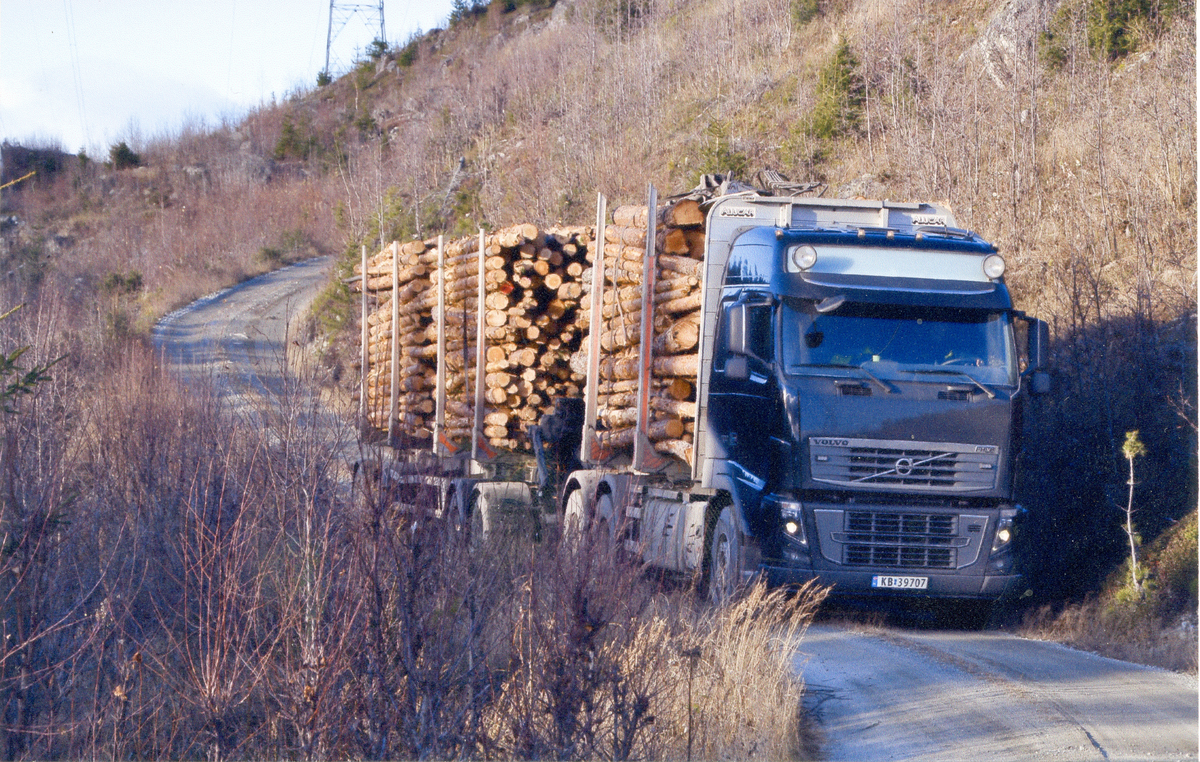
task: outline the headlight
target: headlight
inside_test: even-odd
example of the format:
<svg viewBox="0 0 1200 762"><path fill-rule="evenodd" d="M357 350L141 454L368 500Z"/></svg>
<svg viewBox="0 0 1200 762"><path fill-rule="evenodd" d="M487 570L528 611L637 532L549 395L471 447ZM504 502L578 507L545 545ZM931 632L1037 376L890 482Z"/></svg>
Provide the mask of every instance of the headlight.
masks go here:
<svg viewBox="0 0 1200 762"><path fill-rule="evenodd" d="M797 501L775 499L771 501L779 507L781 525L784 533L787 537L801 545L807 546L807 540L804 525L802 504Z"/></svg>
<svg viewBox="0 0 1200 762"><path fill-rule="evenodd" d="M985 258L983 262L983 270L985 275L989 278L994 279L999 278L1004 274L1006 265L1004 260L999 254L992 254Z"/></svg>
<svg viewBox="0 0 1200 762"><path fill-rule="evenodd" d="M791 260L795 267L800 270L807 270L813 266L817 260L817 252L811 245L802 245L792 249L791 254Z"/></svg>
<svg viewBox="0 0 1200 762"><path fill-rule="evenodd" d="M1013 527L1014 521L1013 517L1006 517L1002 516L998 521L992 549L992 553L996 553L1011 544L1013 537Z"/></svg>

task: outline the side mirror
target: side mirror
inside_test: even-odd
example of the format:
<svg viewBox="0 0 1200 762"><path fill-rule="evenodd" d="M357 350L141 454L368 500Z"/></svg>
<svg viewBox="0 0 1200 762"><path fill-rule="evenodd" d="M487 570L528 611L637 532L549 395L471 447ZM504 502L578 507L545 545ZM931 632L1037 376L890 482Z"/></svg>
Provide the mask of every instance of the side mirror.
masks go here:
<svg viewBox="0 0 1200 762"><path fill-rule="evenodd" d="M735 381L743 381L748 380L750 376L748 359L745 354L729 356L725 363L725 374L727 379Z"/></svg>
<svg viewBox="0 0 1200 762"><path fill-rule="evenodd" d="M739 301L728 306L726 310L726 319L728 343L727 348L729 355L743 357L748 354L747 329L747 304L743 301Z"/></svg>
<svg viewBox="0 0 1200 762"><path fill-rule="evenodd" d="M1048 362L1050 337L1048 324L1044 320L1030 319L1029 324L1027 353L1030 369L1035 370L1041 370L1045 368Z"/></svg>

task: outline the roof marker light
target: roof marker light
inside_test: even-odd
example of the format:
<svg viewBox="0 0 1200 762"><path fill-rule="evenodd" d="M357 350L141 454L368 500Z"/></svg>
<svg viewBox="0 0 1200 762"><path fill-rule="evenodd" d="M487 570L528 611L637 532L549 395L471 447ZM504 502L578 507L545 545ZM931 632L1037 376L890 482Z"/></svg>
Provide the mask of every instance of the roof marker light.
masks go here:
<svg viewBox="0 0 1200 762"><path fill-rule="evenodd" d="M999 254L992 254L985 258L983 262L983 269L984 273L988 278L995 279L999 278L1004 274L1006 265L1004 260Z"/></svg>

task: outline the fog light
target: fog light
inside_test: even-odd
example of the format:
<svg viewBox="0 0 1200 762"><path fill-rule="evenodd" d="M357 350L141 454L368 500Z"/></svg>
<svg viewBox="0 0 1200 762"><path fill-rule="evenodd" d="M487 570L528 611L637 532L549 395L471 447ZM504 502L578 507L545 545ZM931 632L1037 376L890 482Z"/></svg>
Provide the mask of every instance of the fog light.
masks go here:
<svg viewBox="0 0 1200 762"><path fill-rule="evenodd" d="M999 254L992 254L985 258L983 262L983 271L987 277L993 279L999 278L1005 273L1005 261Z"/></svg>
<svg viewBox="0 0 1200 762"><path fill-rule="evenodd" d="M988 565L988 574L1007 574L1012 572L1014 560L1012 554L1004 554L990 559Z"/></svg>

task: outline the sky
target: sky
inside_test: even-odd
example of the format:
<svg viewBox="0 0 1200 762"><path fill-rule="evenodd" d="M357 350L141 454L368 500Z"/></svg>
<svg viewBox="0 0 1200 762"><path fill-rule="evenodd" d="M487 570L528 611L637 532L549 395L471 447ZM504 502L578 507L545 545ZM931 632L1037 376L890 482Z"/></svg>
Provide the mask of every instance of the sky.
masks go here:
<svg viewBox="0 0 1200 762"><path fill-rule="evenodd" d="M3 0L0 4L0 140L43 147L56 144L71 154L83 149L94 157L107 155L109 146L122 139L134 144L178 132L182 126L217 127L224 118L235 121L256 105L281 100L299 88L311 89L324 66L331 0ZM334 40L331 65L334 74L345 71L378 34L378 0L334 1ZM389 44L402 44L412 33L445 26L453 0L384 0L384 23Z"/></svg>

